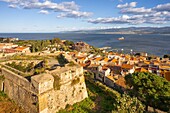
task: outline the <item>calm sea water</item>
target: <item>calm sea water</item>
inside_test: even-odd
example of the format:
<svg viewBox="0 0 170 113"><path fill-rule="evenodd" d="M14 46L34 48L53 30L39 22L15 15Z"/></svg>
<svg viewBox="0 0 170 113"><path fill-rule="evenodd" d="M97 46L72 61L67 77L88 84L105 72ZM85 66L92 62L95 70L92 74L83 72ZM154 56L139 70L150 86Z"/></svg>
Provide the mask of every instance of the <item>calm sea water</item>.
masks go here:
<svg viewBox="0 0 170 113"><path fill-rule="evenodd" d="M153 54L159 56L161 56L165 54L170 54L170 35L151 34L144 35L130 34L126 35L122 34L86 34L60 33L0 33L0 37L18 37L19 39L26 40L38 40L51 39L55 37L58 37L64 40L71 40L75 42L80 41L82 41L87 42L87 43L96 47L103 47L108 46L113 48L111 49L116 49L121 50L123 47L124 51L125 52L130 52L131 49L136 52L148 52L149 54ZM126 39L121 41L120 41L117 39L121 37L123 37Z"/></svg>

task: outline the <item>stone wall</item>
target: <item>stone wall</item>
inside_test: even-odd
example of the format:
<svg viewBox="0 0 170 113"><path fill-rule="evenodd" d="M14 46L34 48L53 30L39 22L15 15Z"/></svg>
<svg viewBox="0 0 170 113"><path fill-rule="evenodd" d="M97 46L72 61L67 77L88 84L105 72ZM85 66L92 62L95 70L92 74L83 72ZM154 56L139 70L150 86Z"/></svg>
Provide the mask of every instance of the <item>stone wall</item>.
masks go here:
<svg viewBox="0 0 170 113"><path fill-rule="evenodd" d="M35 89L33 85L26 79L21 76L18 75L4 68L2 68L2 74L3 74L5 78L4 83L4 91L9 97L9 98L13 99L16 103L23 107L27 112L32 112L36 113L38 110L36 105L38 97L35 91Z"/></svg>
<svg viewBox="0 0 170 113"><path fill-rule="evenodd" d="M2 74L3 74L5 78L4 83L4 92L12 99L18 104L24 108L27 112L32 113L55 113L61 109L64 109L69 103L69 105L73 105L74 103L79 102L88 97L88 94L87 94L85 82L83 74L83 68L78 66L74 67L62 67L58 69L51 71L47 73L36 75L31 77L31 80L28 81L27 79L10 71L10 70L3 68L2 69Z"/></svg>

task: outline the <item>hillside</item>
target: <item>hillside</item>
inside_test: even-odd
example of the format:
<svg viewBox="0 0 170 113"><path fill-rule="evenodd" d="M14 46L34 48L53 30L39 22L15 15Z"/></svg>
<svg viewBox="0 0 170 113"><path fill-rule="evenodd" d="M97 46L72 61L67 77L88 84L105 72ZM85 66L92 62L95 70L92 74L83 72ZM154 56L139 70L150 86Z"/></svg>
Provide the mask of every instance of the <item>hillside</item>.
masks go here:
<svg viewBox="0 0 170 113"><path fill-rule="evenodd" d="M103 34L170 34L170 27L129 27L127 28L113 28L107 29L91 30L87 30L73 31L73 33L88 33Z"/></svg>

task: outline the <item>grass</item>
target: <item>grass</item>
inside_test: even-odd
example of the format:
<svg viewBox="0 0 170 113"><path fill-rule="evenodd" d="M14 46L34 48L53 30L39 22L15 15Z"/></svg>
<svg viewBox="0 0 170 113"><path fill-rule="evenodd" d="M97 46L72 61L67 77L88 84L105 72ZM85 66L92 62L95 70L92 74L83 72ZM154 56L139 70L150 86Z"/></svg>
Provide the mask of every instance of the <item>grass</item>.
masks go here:
<svg viewBox="0 0 170 113"><path fill-rule="evenodd" d="M106 88L103 84L103 87L102 84L96 83L93 82L87 79L85 80L88 94L88 98L87 98L84 100L71 106L72 105L68 105L67 104L66 109L58 111L60 112L58 113L111 113L111 112L114 108L114 104L115 100L119 94L115 91L111 92L107 89ZM114 93L116 94L113 94Z"/></svg>
<svg viewBox="0 0 170 113"><path fill-rule="evenodd" d="M3 75L0 75L0 81L5 79Z"/></svg>
<svg viewBox="0 0 170 113"><path fill-rule="evenodd" d="M27 59L32 60L40 60L49 59L54 57L56 56L49 56L45 55L47 56L33 55L16 55L9 57L8 60L29 60Z"/></svg>
<svg viewBox="0 0 170 113"><path fill-rule="evenodd" d="M0 91L0 102L3 101L8 100L7 97L7 96L4 92Z"/></svg>
<svg viewBox="0 0 170 113"><path fill-rule="evenodd" d="M16 104L13 100L9 99L9 98L4 92L0 91L0 113L25 113L23 109L17 105Z"/></svg>

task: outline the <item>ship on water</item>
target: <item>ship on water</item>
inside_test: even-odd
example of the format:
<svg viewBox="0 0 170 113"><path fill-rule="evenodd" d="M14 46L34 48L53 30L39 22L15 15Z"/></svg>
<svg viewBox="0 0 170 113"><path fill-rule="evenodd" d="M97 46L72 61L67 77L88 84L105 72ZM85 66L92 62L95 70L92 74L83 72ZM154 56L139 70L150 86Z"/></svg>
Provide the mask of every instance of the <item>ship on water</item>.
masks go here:
<svg viewBox="0 0 170 113"><path fill-rule="evenodd" d="M120 38L117 39L119 40L124 40L125 38L124 37L120 37Z"/></svg>

